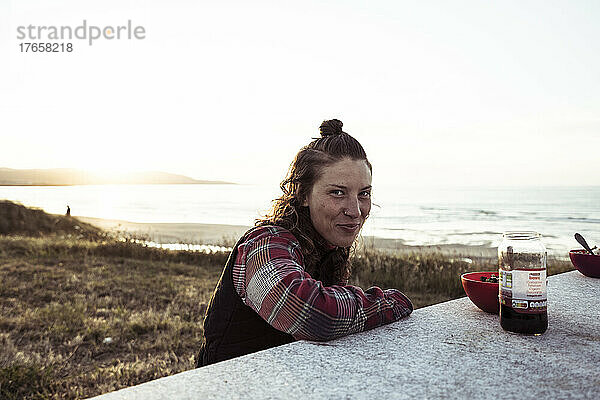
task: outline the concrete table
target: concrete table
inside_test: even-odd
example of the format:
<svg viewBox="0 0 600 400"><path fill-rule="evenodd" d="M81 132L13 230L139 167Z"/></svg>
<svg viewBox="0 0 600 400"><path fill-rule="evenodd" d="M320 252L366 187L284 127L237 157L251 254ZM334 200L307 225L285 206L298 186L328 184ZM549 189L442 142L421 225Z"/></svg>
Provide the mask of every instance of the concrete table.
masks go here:
<svg viewBox="0 0 600 400"><path fill-rule="evenodd" d="M600 279L587 278L576 270L548 278L549 328L542 336L530 336L507 333L500 327L498 316L481 312L466 297L417 310L407 319L380 328L324 343L301 341L167 377L96 397L103 400L141 399L270 398L302 399L311 398L335 399L360 398L400 399L572 399L600 399Z"/></svg>

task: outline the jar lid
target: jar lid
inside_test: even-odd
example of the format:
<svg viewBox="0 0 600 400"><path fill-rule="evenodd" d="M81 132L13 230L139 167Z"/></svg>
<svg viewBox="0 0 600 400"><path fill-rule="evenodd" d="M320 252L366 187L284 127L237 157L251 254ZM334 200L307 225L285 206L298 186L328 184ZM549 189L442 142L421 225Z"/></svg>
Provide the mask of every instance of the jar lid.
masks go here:
<svg viewBox="0 0 600 400"><path fill-rule="evenodd" d="M503 237L508 240L527 240L540 239L541 235L540 233L533 231L506 231L508 232L504 232Z"/></svg>

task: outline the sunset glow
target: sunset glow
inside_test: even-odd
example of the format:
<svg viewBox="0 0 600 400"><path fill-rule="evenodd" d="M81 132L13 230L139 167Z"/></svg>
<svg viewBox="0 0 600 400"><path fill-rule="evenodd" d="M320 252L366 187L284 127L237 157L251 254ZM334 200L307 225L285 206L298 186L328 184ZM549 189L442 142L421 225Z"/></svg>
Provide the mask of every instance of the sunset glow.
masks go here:
<svg viewBox="0 0 600 400"><path fill-rule="evenodd" d="M296 151L318 133L319 124L323 119L340 118L346 130L361 140L374 166L374 183L475 185L510 184L549 185L600 184L598 174L584 175L579 171L600 169L600 103L596 94L600 92L600 42L589 39L600 37L600 6L591 0L562 3L506 1L490 4L471 1L394 2L378 1L365 6L352 2L303 2L301 7L272 1L210 3L152 1L140 10L133 1L107 1L101 10L88 3L64 0L49 4L40 0L6 1L0 5L2 63L0 67L0 168L72 168L121 171L159 170L204 179L265 183L280 181ZM91 44L75 42L73 53L35 54L19 52L18 26L79 26L85 18L87 24L102 27L131 20L144 29L144 40L98 40Z"/></svg>

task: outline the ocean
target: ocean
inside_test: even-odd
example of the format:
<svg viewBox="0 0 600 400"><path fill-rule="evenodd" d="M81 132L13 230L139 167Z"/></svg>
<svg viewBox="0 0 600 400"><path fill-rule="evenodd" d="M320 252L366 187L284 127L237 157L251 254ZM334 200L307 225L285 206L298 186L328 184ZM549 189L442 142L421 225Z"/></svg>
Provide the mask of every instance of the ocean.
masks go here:
<svg viewBox="0 0 600 400"><path fill-rule="evenodd" d="M363 236L375 236L400 239L407 245L429 245L452 244L495 246L501 241L502 232L510 230L533 230L541 233L543 241L550 254L565 255L571 249L581 247L573 238L575 232L581 233L592 246L600 244L600 187L504 187L466 188L454 187L422 188L388 185L374 188L372 213L363 230ZM48 213L64 214L68 204L73 215L140 222L201 223L241 225L250 225L268 210L271 200L279 196L281 190L276 186L239 184L203 185L101 185L79 186L0 186L0 198L43 209Z"/></svg>

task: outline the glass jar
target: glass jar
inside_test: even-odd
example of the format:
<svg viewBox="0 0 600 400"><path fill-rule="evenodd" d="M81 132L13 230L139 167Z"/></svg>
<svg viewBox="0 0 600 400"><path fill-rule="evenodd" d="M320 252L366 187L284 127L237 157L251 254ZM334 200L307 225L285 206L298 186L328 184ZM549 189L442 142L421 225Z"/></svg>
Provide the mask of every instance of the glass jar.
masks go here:
<svg viewBox="0 0 600 400"><path fill-rule="evenodd" d="M536 232L524 232L504 232L502 243L498 248L500 284L499 285L500 321L502 328L511 332L529 334L540 334L546 331L548 325L547 312L547 297L546 274L547 253L545 247L541 241L541 235Z"/></svg>

